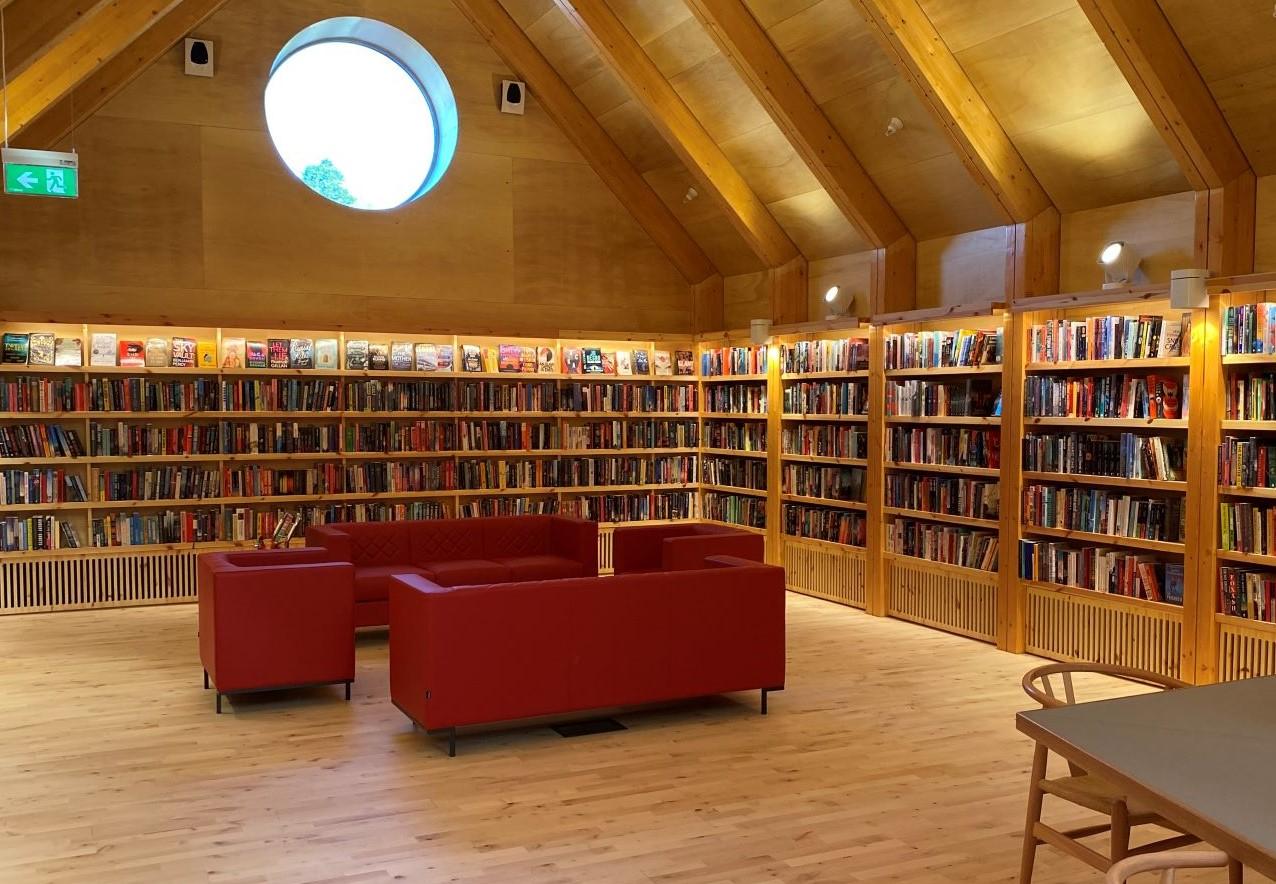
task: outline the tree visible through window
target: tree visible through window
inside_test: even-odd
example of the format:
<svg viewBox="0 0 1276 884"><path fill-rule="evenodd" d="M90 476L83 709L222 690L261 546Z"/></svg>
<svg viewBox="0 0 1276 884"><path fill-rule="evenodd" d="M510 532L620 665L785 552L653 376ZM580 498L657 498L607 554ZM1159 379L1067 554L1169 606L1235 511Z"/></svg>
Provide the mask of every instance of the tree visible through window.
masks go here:
<svg viewBox="0 0 1276 884"><path fill-rule="evenodd" d="M330 159L325 158L321 163L308 166L303 170L302 181L315 192L334 202L349 206L354 205L355 197L344 187L344 177L340 170L334 165Z"/></svg>

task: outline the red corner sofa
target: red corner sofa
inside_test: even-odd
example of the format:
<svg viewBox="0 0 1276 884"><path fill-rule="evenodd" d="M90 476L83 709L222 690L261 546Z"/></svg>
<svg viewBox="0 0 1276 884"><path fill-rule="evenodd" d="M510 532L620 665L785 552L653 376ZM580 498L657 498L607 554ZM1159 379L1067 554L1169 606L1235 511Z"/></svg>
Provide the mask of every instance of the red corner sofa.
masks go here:
<svg viewBox="0 0 1276 884"><path fill-rule="evenodd" d="M614 573L618 575L699 568L708 556L727 555L759 562L764 561L765 539L762 535L721 525L707 524L675 524L671 525L641 525L616 527L612 537L612 556Z"/></svg>
<svg viewBox="0 0 1276 884"><path fill-rule="evenodd" d="M411 521L340 523L306 528L307 547L324 547L330 560L351 563L354 568L355 627L388 625L388 600L391 578L400 575L417 575L441 586L597 576L598 535L597 522L550 515L524 515L519 516Z"/></svg>
<svg viewBox="0 0 1276 884"><path fill-rule="evenodd" d="M199 651L204 670L204 686L216 688L215 710L221 714L223 696L280 689L344 683L347 701L355 674L353 566L329 561L324 550L296 549L290 550L205 553L198 558L198 609Z"/></svg>
<svg viewBox="0 0 1276 884"><path fill-rule="evenodd" d="M783 689L785 672L785 584L783 568L732 557L711 556L694 569L604 577L529 580L525 582L444 587L423 574L396 575L390 589L390 690L393 703L426 732L449 732L449 754L454 756L457 727L747 690L761 689L764 715L767 691Z"/></svg>

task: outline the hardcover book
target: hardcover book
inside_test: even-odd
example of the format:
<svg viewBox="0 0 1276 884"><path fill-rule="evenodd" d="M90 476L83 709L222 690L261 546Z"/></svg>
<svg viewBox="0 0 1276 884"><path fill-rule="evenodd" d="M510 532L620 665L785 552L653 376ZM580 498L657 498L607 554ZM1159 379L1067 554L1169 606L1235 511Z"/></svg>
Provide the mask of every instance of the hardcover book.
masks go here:
<svg viewBox="0 0 1276 884"><path fill-rule="evenodd" d="M689 376L694 374L694 359L691 351L683 350L675 351L676 359L675 365L677 375L685 375Z"/></svg>
<svg viewBox="0 0 1276 884"><path fill-rule="evenodd" d="M245 359L246 341L242 338L222 338L222 352L221 367L228 369L239 369L245 367Z"/></svg>
<svg viewBox="0 0 1276 884"><path fill-rule="evenodd" d="M556 362L554 348L547 346L542 346L538 348L538 354L537 371L540 373L553 373L556 369Z"/></svg>
<svg viewBox="0 0 1276 884"><path fill-rule="evenodd" d="M83 365L83 347L82 340L78 338L57 338L55 342L55 365L64 366L78 367Z"/></svg>
<svg viewBox="0 0 1276 884"><path fill-rule="evenodd" d="M390 347L388 343L384 342L374 342L369 344L368 355L368 370L381 371L389 370Z"/></svg>
<svg viewBox="0 0 1276 884"><path fill-rule="evenodd" d="M588 347L582 349L581 371L586 374L604 374L603 354L600 348L592 347Z"/></svg>
<svg viewBox="0 0 1276 884"><path fill-rule="evenodd" d="M115 366L117 354L117 336L113 333L94 333L91 338L90 349L90 366Z"/></svg>
<svg viewBox="0 0 1276 884"><path fill-rule="evenodd" d="M53 333L43 332L30 333L29 340L29 346L28 361L30 365L54 365L55 338Z"/></svg>
<svg viewBox="0 0 1276 884"><path fill-rule="evenodd" d="M640 349L632 351L632 363L634 373L638 375L650 375L650 360L648 351L644 349Z"/></svg>
<svg viewBox="0 0 1276 884"><path fill-rule="evenodd" d="M314 346L314 362L317 369L331 371L339 369L338 340L329 338L316 340Z"/></svg>
<svg viewBox="0 0 1276 884"><path fill-rule="evenodd" d="M390 369L396 371L413 371L415 362L413 342L393 341L391 345L390 358Z"/></svg>
<svg viewBox="0 0 1276 884"><path fill-rule="evenodd" d="M119 340L118 345L118 366L140 367L145 365L145 347L143 342L139 340Z"/></svg>
<svg viewBox="0 0 1276 884"><path fill-rule="evenodd" d="M175 336L172 340L170 366L175 367L194 367L196 363L197 351L197 345L195 339Z"/></svg>
<svg viewBox="0 0 1276 884"><path fill-rule="evenodd" d="M369 342L365 340L347 340L345 344L346 358L345 369L358 371L367 370L369 358Z"/></svg>
<svg viewBox="0 0 1276 884"><path fill-rule="evenodd" d="M29 347L29 335L25 333L16 333L6 332L0 339L0 351L3 364L24 365L28 363Z"/></svg>
<svg viewBox="0 0 1276 884"><path fill-rule="evenodd" d="M483 368L481 349L478 345L467 344L462 346L461 365L462 370L466 372L481 372Z"/></svg>
<svg viewBox="0 0 1276 884"><path fill-rule="evenodd" d="M564 374L578 374L582 372L583 364L583 350L580 348L568 347L564 347L562 351L563 367Z"/></svg>
<svg viewBox="0 0 1276 884"><path fill-rule="evenodd" d="M150 367L168 367L171 353L171 342L168 338L158 337L151 337L146 340L145 355L145 366Z"/></svg>
<svg viewBox="0 0 1276 884"><path fill-rule="evenodd" d="M438 359L438 371L453 371L455 366L454 351L453 345L438 345L437 349Z"/></svg>
<svg viewBox="0 0 1276 884"><path fill-rule="evenodd" d="M414 348L414 359L416 371L433 372L438 370L438 351L436 345L427 343L417 343Z"/></svg>
<svg viewBox="0 0 1276 884"><path fill-rule="evenodd" d="M313 339L294 338L289 341L289 367L297 369L311 369L315 368L314 344Z"/></svg>
<svg viewBox="0 0 1276 884"><path fill-rule="evenodd" d="M537 369L537 351L535 347L531 346L520 346L520 371L524 373L536 373Z"/></svg>
<svg viewBox="0 0 1276 884"><path fill-rule="evenodd" d="M269 362L267 344L263 341L250 341L246 342L245 357L246 367L254 369L264 369L268 367Z"/></svg>
<svg viewBox="0 0 1276 884"><path fill-rule="evenodd" d="M498 371L506 373L516 373L521 371L521 348L517 345L509 345L503 344L499 346L498 363Z"/></svg>
<svg viewBox="0 0 1276 884"><path fill-rule="evenodd" d="M217 358L216 341L211 341L202 340L197 343L196 349L197 365L201 368L208 368L212 369L217 367Z"/></svg>
<svg viewBox="0 0 1276 884"><path fill-rule="evenodd" d="M630 352L621 350L615 352L615 367L617 375L633 375L633 366Z"/></svg>
<svg viewBox="0 0 1276 884"><path fill-rule="evenodd" d="M267 340L268 367L272 369L285 369L289 367L290 339L284 339L272 338Z"/></svg>
<svg viewBox="0 0 1276 884"><path fill-rule="evenodd" d="M608 375L615 375L617 372L617 359L615 351L605 350L601 352L602 364L602 373Z"/></svg>
<svg viewBox="0 0 1276 884"><path fill-rule="evenodd" d="M669 376L673 374L673 365L669 351L654 350L653 354L653 358L652 362L654 374L658 376Z"/></svg>

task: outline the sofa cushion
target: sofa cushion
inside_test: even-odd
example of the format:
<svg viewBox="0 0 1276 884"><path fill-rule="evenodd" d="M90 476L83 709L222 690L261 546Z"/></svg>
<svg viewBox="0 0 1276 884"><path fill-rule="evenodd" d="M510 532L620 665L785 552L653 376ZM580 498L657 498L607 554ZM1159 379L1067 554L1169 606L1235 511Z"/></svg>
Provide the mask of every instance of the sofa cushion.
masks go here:
<svg viewBox="0 0 1276 884"><path fill-rule="evenodd" d="M508 582L509 578L509 570L503 565L494 561L482 559L463 559L452 561L434 562L424 566L417 571L442 587L447 587Z"/></svg>
<svg viewBox="0 0 1276 884"><path fill-rule="evenodd" d="M401 565L375 565L355 567L354 592L356 602L373 601L384 601L388 598L390 578L397 574L423 574L422 570L402 563Z"/></svg>
<svg viewBox="0 0 1276 884"><path fill-rule="evenodd" d="M406 523L343 523L335 527L349 536L351 541L352 563L357 566L407 564L411 562L408 527Z"/></svg>
<svg viewBox="0 0 1276 884"><path fill-rule="evenodd" d="M404 560L425 568L429 563L484 558L482 532L478 523L483 520L424 520L407 523L411 549L409 558Z"/></svg>
<svg viewBox="0 0 1276 884"><path fill-rule="evenodd" d="M553 555L531 555L525 556L496 558L496 562L508 568L510 581L538 580L590 576L594 575L585 573L585 568L581 563L565 557Z"/></svg>
<svg viewBox="0 0 1276 884"><path fill-rule="evenodd" d="M550 518L546 516L524 515L520 516L492 517L482 519L483 557L490 559L499 559L540 555L550 553Z"/></svg>

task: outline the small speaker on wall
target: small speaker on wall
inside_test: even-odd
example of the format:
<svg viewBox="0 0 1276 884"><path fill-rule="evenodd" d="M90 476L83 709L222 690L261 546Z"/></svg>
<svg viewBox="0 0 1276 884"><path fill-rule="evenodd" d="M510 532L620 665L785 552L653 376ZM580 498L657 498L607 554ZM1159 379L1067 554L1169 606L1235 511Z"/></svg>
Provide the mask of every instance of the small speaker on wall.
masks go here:
<svg viewBox="0 0 1276 884"><path fill-rule="evenodd" d="M502 80L501 85L500 111L504 113L521 115L525 112L526 84L520 81Z"/></svg>
<svg viewBox="0 0 1276 884"><path fill-rule="evenodd" d="M185 73L191 76L206 77L210 78L214 76L214 45L211 41L195 38L185 38Z"/></svg>

